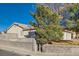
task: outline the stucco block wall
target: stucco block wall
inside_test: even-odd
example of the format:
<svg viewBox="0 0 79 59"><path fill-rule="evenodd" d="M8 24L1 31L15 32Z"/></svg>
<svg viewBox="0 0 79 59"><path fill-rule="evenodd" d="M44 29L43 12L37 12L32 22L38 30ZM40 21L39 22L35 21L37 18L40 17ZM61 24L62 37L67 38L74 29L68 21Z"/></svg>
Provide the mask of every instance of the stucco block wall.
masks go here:
<svg viewBox="0 0 79 59"><path fill-rule="evenodd" d="M0 34L0 44L11 45L9 46L14 46L27 49L33 51L37 51L37 47L36 42L34 38L19 38L17 34L13 33L9 33L7 34Z"/></svg>
<svg viewBox="0 0 79 59"><path fill-rule="evenodd" d="M74 56L76 56L74 55L79 56L79 46L77 45L56 45L50 44L52 45L48 44L45 44L43 47L43 52L52 53L54 53L51 55L64 55L68 56L66 55L70 56L68 55L72 56L73 55Z"/></svg>
<svg viewBox="0 0 79 59"><path fill-rule="evenodd" d="M0 40L0 44L3 45L15 47L17 47L21 49L21 48L32 51L36 51L35 50L33 42L24 42L12 41L8 41Z"/></svg>
<svg viewBox="0 0 79 59"><path fill-rule="evenodd" d="M0 39L5 40L13 39L17 39L18 37L19 36L15 33L8 33L6 34L0 34Z"/></svg>

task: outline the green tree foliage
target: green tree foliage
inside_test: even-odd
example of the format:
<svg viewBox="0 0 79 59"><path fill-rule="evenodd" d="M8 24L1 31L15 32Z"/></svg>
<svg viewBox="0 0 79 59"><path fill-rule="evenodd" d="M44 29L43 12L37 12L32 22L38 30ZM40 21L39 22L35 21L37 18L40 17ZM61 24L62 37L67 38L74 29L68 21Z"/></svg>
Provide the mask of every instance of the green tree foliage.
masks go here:
<svg viewBox="0 0 79 59"><path fill-rule="evenodd" d="M61 26L60 25L60 15L58 15L58 14L53 12L52 9L49 8L41 5L38 5L37 7L37 11L35 13L31 13L34 18L36 21L35 23L31 22L31 25L34 26L34 27L36 31L36 35L37 33L36 37L38 42L43 43L49 42L54 40L55 41L61 40L63 35Z"/></svg>
<svg viewBox="0 0 79 59"><path fill-rule="evenodd" d="M66 20L66 28L68 28L69 30L73 30L72 29L74 26L73 21L69 20Z"/></svg>
<svg viewBox="0 0 79 59"><path fill-rule="evenodd" d="M72 4L74 3L70 4L65 4L65 9L62 11L65 11L65 13L69 13L64 16L64 17L66 18L63 18L68 20L68 23L66 23L67 27L72 29L72 30L76 31L76 36L78 31L79 33L79 23L78 25L79 21L79 4L77 3ZM68 18L66 17L65 16L67 16L68 14ZM72 28L73 25L73 30ZM73 22L71 22L72 20ZM72 24L71 25L71 23L72 23ZM74 23L74 26L73 24ZM68 26L69 25L71 26Z"/></svg>
<svg viewBox="0 0 79 59"><path fill-rule="evenodd" d="M79 31L79 18L77 21L77 28Z"/></svg>

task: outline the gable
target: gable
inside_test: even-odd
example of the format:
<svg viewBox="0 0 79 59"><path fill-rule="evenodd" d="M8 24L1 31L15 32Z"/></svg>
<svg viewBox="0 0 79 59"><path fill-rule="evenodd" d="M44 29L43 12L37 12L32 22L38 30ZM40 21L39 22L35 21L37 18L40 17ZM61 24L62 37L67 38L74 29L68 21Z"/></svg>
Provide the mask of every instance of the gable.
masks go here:
<svg viewBox="0 0 79 59"><path fill-rule="evenodd" d="M22 29L22 28L19 27L15 25L11 26L7 31L7 33L17 33L23 30Z"/></svg>
<svg viewBox="0 0 79 59"><path fill-rule="evenodd" d="M28 30L29 32L30 29L35 30L31 28L33 27L32 26L24 24L18 23L14 23L5 31L3 32L8 33L16 33L26 30L27 31Z"/></svg>

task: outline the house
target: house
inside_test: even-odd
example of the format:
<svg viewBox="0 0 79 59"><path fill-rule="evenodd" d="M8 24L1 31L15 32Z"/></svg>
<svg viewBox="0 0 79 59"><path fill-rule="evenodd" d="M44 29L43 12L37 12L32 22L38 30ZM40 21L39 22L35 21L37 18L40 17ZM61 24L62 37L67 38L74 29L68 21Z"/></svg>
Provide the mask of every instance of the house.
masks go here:
<svg viewBox="0 0 79 59"><path fill-rule="evenodd" d="M34 33L35 31L33 27L32 26L19 23L15 23L17 22L13 23L6 31L3 32L8 33L14 33L18 34L18 37L21 38L30 37L31 35L31 38L34 37ZM32 35L33 35L33 36L32 37Z"/></svg>
<svg viewBox="0 0 79 59"><path fill-rule="evenodd" d="M63 34L63 40L71 40L71 39L72 35L71 37L72 32L68 31L64 31Z"/></svg>
<svg viewBox="0 0 79 59"><path fill-rule="evenodd" d="M64 30L63 33L63 40L71 40L76 38L76 32L67 30Z"/></svg>

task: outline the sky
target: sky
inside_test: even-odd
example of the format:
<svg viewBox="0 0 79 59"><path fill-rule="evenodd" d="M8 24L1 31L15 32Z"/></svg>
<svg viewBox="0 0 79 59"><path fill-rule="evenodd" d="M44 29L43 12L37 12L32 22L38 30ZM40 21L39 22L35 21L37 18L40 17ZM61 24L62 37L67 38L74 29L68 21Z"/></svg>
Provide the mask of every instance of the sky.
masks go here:
<svg viewBox="0 0 79 59"><path fill-rule="evenodd" d="M7 4L3 3L5 4L1 3L3 4L0 3L0 32L4 31L5 30L15 22L26 24L29 24L30 21L34 21L34 18L30 15L29 11L30 13L30 11L35 12L35 7L36 5L32 3L27 3L19 4L21 3L16 4L12 3L5 3Z"/></svg>

